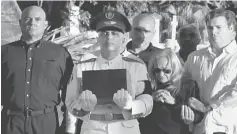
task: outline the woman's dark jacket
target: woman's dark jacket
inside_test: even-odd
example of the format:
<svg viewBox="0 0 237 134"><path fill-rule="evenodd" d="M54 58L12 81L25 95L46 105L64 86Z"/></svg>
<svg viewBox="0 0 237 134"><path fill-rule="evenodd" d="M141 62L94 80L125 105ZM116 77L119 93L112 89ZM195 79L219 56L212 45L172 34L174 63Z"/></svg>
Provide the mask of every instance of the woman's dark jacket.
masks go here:
<svg viewBox="0 0 237 134"><path fill-rule="evenodd" d="M141 134L188 134L190 133L188 127L189 126L185 124L181 118L181 106L186 103L188 98L190 97L194 97L198 99L199 99L199 95L197 85L195 82L191 81L186 81L186 82L182 84L182 91L176 95L175 94L176 103L173 105L168 104L154 101L153 109L151 114L146 117L139 120L140 124L140 126ZM198 122L203 118L203 114L197 111L193 111L195 112L195 118L194 123ZM169 83L167 84L163 84L159 85L160 89L171 88L175 89L177 87L171 86L173 85ZM145 91L150 94L155 91L149 90Z"/></svg>

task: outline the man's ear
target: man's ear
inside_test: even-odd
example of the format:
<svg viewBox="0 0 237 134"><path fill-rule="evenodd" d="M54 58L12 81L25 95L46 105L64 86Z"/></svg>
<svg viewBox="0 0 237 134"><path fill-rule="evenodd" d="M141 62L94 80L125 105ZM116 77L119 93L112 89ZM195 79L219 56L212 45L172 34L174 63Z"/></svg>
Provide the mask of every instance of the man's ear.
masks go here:
<svg viewBox="0 0 237 134"><path fill-rule="evenodd" d="M126 32L123 34L123 42L124 44L129 35L128 34L130 33Z"/></svg>
<svg viewBox="0 0 237 134"><path fill-rule="evenodd" d="M48 26L48 21L45 20L44 25L45 25L44 28L45 30Z"/></svg>
<svg viewBox="0 0 237 134"><path fill-rule="evenodd" d="M21 27L21 19L19 19L19 24Z"/></svg>
<svg viewBox="0 0 237 134"><path fill-rule="evenodd" d="M233 24L229 26L229 29L233 31L235 31L235 26Z"/></svg>

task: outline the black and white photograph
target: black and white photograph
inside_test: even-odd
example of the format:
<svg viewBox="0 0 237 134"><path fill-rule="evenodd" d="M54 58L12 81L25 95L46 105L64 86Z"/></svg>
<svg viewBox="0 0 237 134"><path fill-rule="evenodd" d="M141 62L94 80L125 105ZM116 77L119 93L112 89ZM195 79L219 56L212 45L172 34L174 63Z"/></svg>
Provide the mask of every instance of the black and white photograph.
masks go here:
<svg viewBox="0 0 237 134"><path fill-rule="evenodd" d="M237 1L233 0L113 0L56 0L1 0L1 134L237 134L237 22Z"/></svg>

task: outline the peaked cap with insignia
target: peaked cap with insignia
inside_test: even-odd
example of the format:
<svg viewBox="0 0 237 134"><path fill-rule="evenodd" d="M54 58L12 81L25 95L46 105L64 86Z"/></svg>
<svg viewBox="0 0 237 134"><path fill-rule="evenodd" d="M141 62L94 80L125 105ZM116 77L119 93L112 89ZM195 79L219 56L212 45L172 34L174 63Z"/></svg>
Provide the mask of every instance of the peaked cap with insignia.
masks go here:
<svg viewBox="0 0 237 134"><path fill-rule="evenodd" d="M125 32L129 32L131 29L131 25L127 18L123 15L117 11L109 10L102 12L98 14L95 18L92 18L90 25L91 29L94 30L99 31L105 29L109 29L109 28L113 29L117 29L122 31Z"/></svg>

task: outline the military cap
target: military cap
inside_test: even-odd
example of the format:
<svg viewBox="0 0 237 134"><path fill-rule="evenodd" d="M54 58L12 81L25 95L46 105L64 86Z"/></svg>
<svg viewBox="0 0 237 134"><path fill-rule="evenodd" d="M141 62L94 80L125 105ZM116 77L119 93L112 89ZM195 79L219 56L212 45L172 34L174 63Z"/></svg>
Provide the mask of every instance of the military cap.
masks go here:
<svg viewBox="0 0 237 134"><path fill-rule="evenodd" d="M90 26L92 30L100 31L100 30L112 28L110 29L116 29L120 30L124 32L129 32L131 29L131 25L127 18L123 15L117 11L112 10L109 10L102 12L97 15L96 17L91 20Z"/></svg>

